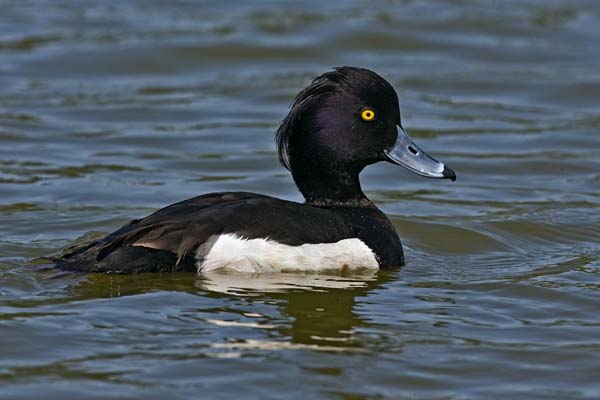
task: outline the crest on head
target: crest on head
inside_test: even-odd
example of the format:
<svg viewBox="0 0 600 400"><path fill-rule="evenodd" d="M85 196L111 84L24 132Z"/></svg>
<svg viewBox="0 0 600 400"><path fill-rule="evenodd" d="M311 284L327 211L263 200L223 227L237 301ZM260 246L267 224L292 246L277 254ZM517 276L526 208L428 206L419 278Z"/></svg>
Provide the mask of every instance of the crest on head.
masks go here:
<svg viewBox="0 0 600 400"><path fill-rule="evenodd" d="M398 100L395 90L386 80L374 72L363 68L343 66L345 67L337 67L332 70L314 78L309 86L304 89L294 98L287 116L283 120L276 133L276 143L280 162L286 169L291 170L291 162L292 144L294 136L300 134L299 130L303 126L301 120L313 106L317 107L316 102L322 102L325 98L336 95L349 96L358 99L365 105L374 104L380 104L390 112L397 114L398 124L400 123L399 119ZM369 109L362 117L364 121L371 121L376 114L368 114L374 112ZM340 108L345 103L339 102Z"/></svg>

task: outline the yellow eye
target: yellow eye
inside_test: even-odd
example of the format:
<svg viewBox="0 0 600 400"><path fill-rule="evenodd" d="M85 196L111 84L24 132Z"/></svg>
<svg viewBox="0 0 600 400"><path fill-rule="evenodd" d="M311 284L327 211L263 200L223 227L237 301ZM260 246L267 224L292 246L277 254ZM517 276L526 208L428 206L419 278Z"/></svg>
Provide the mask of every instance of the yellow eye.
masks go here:
<svg viewBox="0 0 600 400"><path fill-rule="evenodd" d="M369 109L366 109L361 112L361 118L365 121L372 121L375 117L375 113L373 110Z"/></svg>

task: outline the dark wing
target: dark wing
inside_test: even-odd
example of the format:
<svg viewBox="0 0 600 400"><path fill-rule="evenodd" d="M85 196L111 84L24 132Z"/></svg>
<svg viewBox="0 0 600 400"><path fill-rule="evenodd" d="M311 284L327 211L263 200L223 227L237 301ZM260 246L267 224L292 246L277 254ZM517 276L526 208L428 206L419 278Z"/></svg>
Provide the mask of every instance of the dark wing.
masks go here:
<svg viewBox="0 0 600 400"><path fill-rule="evenodd" d="M340 217L326 210L252 193L234 192L230 193L214 193L193 198L165 207L142 219L133 221L99 241L65 256L58 264L62 268L75 270L119 273L173 271L196 271L196 250L216 234L233 233L245 238L269 238L285 244L294 245L313 243L334 242L351 236L351 231Z"/></svg>

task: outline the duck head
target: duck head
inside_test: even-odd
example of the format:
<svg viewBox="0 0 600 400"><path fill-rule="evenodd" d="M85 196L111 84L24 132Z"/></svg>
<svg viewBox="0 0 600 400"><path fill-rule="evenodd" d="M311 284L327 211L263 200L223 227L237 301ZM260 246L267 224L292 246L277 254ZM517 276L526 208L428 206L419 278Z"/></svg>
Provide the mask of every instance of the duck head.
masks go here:
<svg viewBox="0 0 600 400"><path fill-rule="evenodd" d="M381 161L385 161L402 166L420 175L427 177L456 180L456 176L453 170L431 157L416 145L403 128L401 122L398 98L394 88L384 79L370 70L353 67L341 67L314 78L311 84L296 96L288 114L277 131L276 138L280 162L291 172L298 187L309 203L337 204L354 203L366 198L360 187L359 174L368 165Z"/></svg>

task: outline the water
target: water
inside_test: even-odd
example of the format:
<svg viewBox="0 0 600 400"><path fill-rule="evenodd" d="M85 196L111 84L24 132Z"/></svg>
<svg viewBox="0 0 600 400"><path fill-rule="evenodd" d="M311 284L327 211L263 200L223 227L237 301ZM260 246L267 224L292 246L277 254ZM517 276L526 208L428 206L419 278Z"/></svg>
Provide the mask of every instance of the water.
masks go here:
<svg viewBox="0 0 600 400"><path fill-rule="evenodd" d="M600 398L600 143L600 3L593 1L458 1L206 2L110 1L3 1L0 16L0 361L0 399L149 398L412 398L433 399L516 398ZM208 275L80 276L37 270L29 260L58 252L82 236L92 238L177 200L212 191L243 190L300 200L288 173L277 164L272 135L294 95L314 76L338 64L370 67L389 79L399 92L404 125L419 145L457 170L457 182L426 180L389 164L370 167L361 177L366 192L390 215L404 241L408 264L403 269L371 275L328 276L290 275L251 277Z"/></svg>

